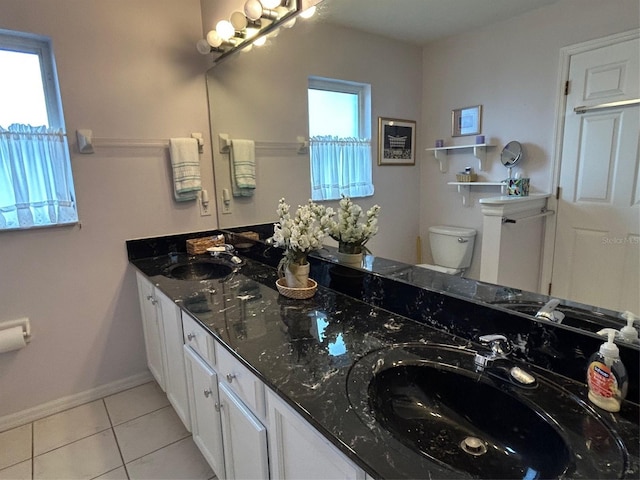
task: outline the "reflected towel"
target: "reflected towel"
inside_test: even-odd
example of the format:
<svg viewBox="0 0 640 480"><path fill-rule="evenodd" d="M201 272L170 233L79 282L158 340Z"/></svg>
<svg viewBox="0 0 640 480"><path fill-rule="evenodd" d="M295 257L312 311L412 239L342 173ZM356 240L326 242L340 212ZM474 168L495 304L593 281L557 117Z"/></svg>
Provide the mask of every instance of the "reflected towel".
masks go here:
<svg viewBox="0 0 640 480"><path fill-rule="evenodd" d="M256 187L255 168L255 144L253 140L249 140L233 139L230 152L232 167L233 192L235 196L252 196L253 192Z"/></svg>
<svg viewBox="0 0 640 480"><path fill-rule="evenodd" d="M174 196L177 201L184 201L193 200L197 198L198 193L201 189L201 180L199 159L198 144L197 140L193 138L172 138L170 141L170 154L173 174L174 186Z"/></svg>

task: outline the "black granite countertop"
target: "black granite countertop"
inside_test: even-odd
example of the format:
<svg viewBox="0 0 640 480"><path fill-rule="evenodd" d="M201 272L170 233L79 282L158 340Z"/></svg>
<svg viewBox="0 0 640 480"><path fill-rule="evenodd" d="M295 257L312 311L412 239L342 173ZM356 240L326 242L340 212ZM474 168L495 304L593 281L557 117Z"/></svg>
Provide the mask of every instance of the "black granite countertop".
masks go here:
<svg viewBox="0 0 640 480"><path fill-rule="evenodd" d="M166 266L187 257L186 253L133 258L130 251L130 261L160 289L212 333L268 386L290 404L333 443L374 478L472 478L411 449L371 419L365 408L347 395L348 383L366 385L367 370L353 368L365 364L357 361L396 344L442 345L477 348L471 341L451 329L447 331L375 306L369 297L366 302L321 285L315 296L307 300L292 300L279 295L275 287L276 271L272 266L243 256L243 263L235 274L222 280L185 281L168 278L162 274ZM587 402L585 385L530 364L529 369L539 376L547 392L557 392L558 399L545 397L546 408L553 410L552 418L566 435L579 444L593 465L582 470L571 470L564 478L637 478L640 471L638 464L639 434L637 405L626 401L620 414L612 414L584 405L578 408L576 401ZM613 463L609 454L611 445L598 444L603 438L597 426L606 425L616 430L624 444L624 454ZM353 271L337 270L343 281L376 282ZM494 405L495 422L508 424L510 420L501 417L501 405ZM314 270L321 277L332 265L322 265ZM518 478L542 478L525 474ZM367 291L374 296L375 284ZM589 424L596 417L597 425ZM588 409L593 415L583 414Z"/></svg>

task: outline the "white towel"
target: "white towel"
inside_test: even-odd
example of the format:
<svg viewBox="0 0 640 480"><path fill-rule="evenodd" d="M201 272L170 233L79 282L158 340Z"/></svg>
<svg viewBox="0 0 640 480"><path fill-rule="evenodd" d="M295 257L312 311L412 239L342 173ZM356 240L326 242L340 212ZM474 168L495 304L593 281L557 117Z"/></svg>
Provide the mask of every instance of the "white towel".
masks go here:
<svg viewBox="0 0 640 480"><path fill-rule="evenodd" d="M177 201L185 201L197 199L197 192L201 190L201 182L198 145L197 139L192 138L172 138L170 141L170 152L174 184L174 196Z"/></svg>
<svg viewBox="0 0 640 480"><path fill-rule="evenodd" d="M255 144L253 140L248 140L234 139L231 146L232 180L233 191L235 196L252 196L256 187L255 170Z"/></svg>

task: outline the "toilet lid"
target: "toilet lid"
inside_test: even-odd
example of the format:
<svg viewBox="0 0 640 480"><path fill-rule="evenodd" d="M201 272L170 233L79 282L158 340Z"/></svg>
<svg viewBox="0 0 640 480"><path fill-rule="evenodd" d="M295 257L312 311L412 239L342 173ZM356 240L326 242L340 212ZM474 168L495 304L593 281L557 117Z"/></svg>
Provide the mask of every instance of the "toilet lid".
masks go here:
<svg viewBox="0 0 640 480"><path fill-rule="evenodd" d="M470 237L474 237L477 233L475 229L459 227L445 226L429 226L429 232L437 234L455 236Z"/></svg>

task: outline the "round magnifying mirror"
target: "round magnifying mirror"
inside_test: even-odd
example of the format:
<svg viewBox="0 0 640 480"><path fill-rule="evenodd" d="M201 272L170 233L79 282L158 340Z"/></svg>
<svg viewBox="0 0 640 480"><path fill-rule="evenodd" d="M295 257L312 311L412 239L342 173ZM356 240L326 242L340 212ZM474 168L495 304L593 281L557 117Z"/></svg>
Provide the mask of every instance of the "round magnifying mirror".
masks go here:
<svg viewBox="0 0 640 480"><path fill-rule="evenodd" d="M501 161L504 166L508 168L509 178L511 177L511 168L515 165L521 160L523 155L522 146L519 141L510 141L503 149L501 155Z"/></svg>

